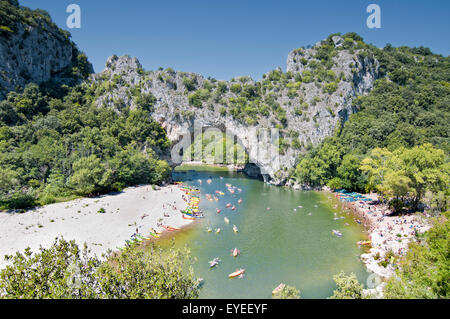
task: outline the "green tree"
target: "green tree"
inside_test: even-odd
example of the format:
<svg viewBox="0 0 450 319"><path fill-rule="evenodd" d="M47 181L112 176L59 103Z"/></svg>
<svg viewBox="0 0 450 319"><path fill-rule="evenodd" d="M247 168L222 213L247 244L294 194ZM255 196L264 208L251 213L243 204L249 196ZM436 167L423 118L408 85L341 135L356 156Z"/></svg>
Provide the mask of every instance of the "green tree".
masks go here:
<svg viewBox="0 0 450 319"><path fill-rule="evenodd" d="M274 299L300 299L300 291L295 287L286 285L281 291L271 297Z"/></svg>
<svg viewBox="0 0 450 319"><path fill-rule="evenodd" d="M426 193L435 194L448 195L448 188L450 171L449 170L449 164L445 162L445 156L444 151L435 148L430 144L425 144L410 149L400 148L391 153L385 149L374 149L371 153L371 155L362 161L361 170L367 173L369 182L387 197L411 201L411 209L417 209L418 205L424 197Z"/></svg>
<svg viewBox="0 0 450 319"><path fill-rule="evenodd" d="M61 299L95 298L96 294L95 275L95 269L100 265L100 261L96 258L88 257L88 251L86 247L81 251L74 241L67 242L63 239L56 239L49 249L41 247L37 253L33 254L28 247L23 253L19 252L12 256L6 256L5 258L10 261L10 265L0 271L0 295L3 298L20 299L46 299L50 298Z"/></svg>
<svg viewBox="0 0 450 319"><path fill-rule="evenodd" d="M0 271L0 298L23 299L118 299L139 298L160 299L177 298L182 299L198 297L198 286L191 267L192 261L188 249L158 248L142 249L138 247L130 247L125 249L120 253L105 255L106 260L101 260L90 253L86 245L81 250L73 240L69 242L58 237L50 248L41 247L39 251L33 254L28 247L23 253L18 252L13 256L6 256L10 264Z"/></svg>
<svg viewBox="0 0 450 319"><path fill-rule="evenodd" d="M191 265L192 265L189 250L185 249L181 250L169 249L164 250L157 247L152 247L147 250L128 248L123 252L119 254L112 255L108 262L102 264L99 268L96 277L98 280L100 288L105 298L136 299L144 298L149 299L190 299L198 297L198 289Z"/></svg>
<svg viewBox="0 0 450 319"><path fill-rule="evenodd" d="M337 288L333 293L330 299L363 299L363 285L359 283L354 273L347 275L342 271L334 276L333 278L336 284Z"/></svg>
<svg viewBox="0 0 450 319"><path fill-rule="evenodd" d="M73 163L73 170L74 172L70 179L70 184L75 190L75 192L81 195L90 195L100 191L106 186L108 182L107 178L108 176L107 172L105 165L101 161L96 155L91 155L91 156L80 159Z"/></svg>

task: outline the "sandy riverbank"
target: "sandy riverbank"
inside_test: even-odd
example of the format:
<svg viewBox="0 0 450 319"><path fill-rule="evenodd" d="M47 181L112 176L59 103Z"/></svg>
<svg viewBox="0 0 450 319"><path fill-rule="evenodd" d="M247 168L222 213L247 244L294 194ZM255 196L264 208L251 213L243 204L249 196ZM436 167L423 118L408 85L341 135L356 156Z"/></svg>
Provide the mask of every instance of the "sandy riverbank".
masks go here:
<svg viewBox="0 0 450 319"><path fill-rule="evenodd" d="M165 230L157 225L161 219L163 224L176 227L185 227L193 221L182 219L180 211L186 208L187 204L183 198L184 194L178 186L170 185L154 191L151 186L142 186L127 188L122 193L104 195L96 198L84 198L62 203L53 204L31 210L24 213L16 213L0 212L0 269L6 265L3 256L17 252L29 247L36 252L40 246L49 247L57 236L62 236L67 240L74 240L80 245L86 242L94 254L100 255L110 249L114 250L125 245L125 240L129 239L137 230L144 236L148 235L152 228L158 231ZM101 208L105 209L105 213L98 213Z"/></svg>
<svg viewBox="0 0 450 319"><path fill-rule="evenodd" d="M391 211L387 205L379 203L377 204L370 204L366 202L358 201L353 202L343 203L343 209L352 211L356 220L363 225L367 232L371 245L369 252L362 254L361 258L368 270L384 279L391 277L395 271L394 265L390 264L385 267L380 265L380 261L384 259L386 253L390 251L397 256L404 256L408 250L408 245L415 237L416 231L421 234L431 228L427 221L427 216L421 213L399 216L393 216ZM365 197L377 201L379 195L375 194L366 194Z"/></svg>

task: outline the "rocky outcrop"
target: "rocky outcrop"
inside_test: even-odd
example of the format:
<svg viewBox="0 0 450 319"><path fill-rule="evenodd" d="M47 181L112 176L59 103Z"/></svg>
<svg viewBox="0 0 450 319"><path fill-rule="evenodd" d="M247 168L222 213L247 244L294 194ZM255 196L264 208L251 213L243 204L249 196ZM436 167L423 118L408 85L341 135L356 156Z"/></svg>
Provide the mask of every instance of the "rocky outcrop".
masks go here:
<svg viewBox="0 0 450 319"><path fill-rule="evenodd" d="M9 21L1 21L0 44L0 100L5 98L8 92L22 88L28 83L32 82L38 84L49 80L64 81L72 79L71 68L76 63L78 52L74 44L69 38L69 33L62 30L52 23L50 18L44 11L35 12L17 5L7 3L2 1L2 9L9 12L1 12L2 18L9 18ZM2 24L8 22L8 27Z"/></svg>
<svg viewBox="0 0 450 319"><path fill-rule="evenodd" d="M213 128L236 136L236 141L242 145L249 154L250 161L258 167L265 180L277 185L284 184L291 171L295 166L298 155L306 151L307 146L316 145L327 136L333 135L336 125L347 120L348 116L353 113L352 100L357 96L370 91L378 74L379 62L364 50L342 48L344 41L341 37L333 37L333 56L325 64L318 54L321 49L322 42L309 49L296 49L288 55L286 73L279 69L266 74L261 81L254 81L247 77L237 78L230 81L218 81L193 73L177 72L171 69L152 71L144 71L138 60L127 56L109 58L104 71L92 77L92 83L96 88L96 102L99 107L113 107L117 112L126 107L134 108L141 107L148 108L152 117L164 127L169 138L175 145L171 159L176 164L173 157L180 153L180 145L188 146L187 137L191 137L197 132L206 128ZM266 104L272 104L270 109L246 117L247 123L233 108L234 103L241 101L244 95L246 106L242 109L256 105L262 110ZM248 171L255 175L255 170L249 167ZM280 120L280 114L285 114L285 118ZM251 99L252 89L256 98ZM242 91L237 90L236 86L241 87ZM250 93L244 92L245 87Z"/></svg>

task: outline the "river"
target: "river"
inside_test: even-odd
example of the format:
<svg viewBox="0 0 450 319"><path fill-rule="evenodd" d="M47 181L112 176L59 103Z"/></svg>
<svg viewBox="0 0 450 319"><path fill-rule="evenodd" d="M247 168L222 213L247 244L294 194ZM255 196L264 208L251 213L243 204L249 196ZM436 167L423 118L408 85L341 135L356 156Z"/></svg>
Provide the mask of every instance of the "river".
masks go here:
<svg viewBox="0 0 450 319"><path fill-rule="evenodd" d="M301 298L326 298L331 296L335 287L333 276L342 270L348 274L352 272L356 274L360 282L365 283L368 275L359 257L362 252L355 242L364 239L362 228L338 208L333 207L336 203L330 194L308 191L300 191L268 185L258 180L247 178L244 174L189 166L178 168L173 174L174 179L201 189L201 198L200 209L204 211L205 219L197 220L195 226L178 234L175 239L176 245L188 245L195 259L194 270L196 276L205 278L200 294L200 298L271 298L271 291L280 283L294 286L301 291ZM228 279L228 275L241 267L246 270L243 278ZM221 261L217 267L210 269L208 262L218 256ZM237 257L230 256L233 248L238 248L242 253ZM235 193L231 195L225 184L231 184L235 189ZM205 194L216 196L219 200L210 201L205 198ZM213 229L222 228L220 233L206 231L209 226ZM332 229L342 231L342 238L333 234ZM233 223L239 228L237 234L232 230ZM237 209L226 208L227 203L234 205ZM224 192L223 196L216 194L216 190ZM230 220L228 225L224 220L224 216ZM221 209L221 213L217 215L216 208ZM211 184L206 183L208 178L212 180ZM341 216L345 219L334 219Z"/></svg>

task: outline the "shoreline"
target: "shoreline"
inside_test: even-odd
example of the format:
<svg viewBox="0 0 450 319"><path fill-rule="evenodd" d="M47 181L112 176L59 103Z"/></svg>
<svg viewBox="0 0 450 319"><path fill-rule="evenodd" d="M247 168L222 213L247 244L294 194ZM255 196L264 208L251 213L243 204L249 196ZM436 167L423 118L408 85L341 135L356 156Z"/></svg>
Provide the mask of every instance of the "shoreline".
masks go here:
<svg viewBox="0 0 450 319"><path fill-rule="evenodd" d="M385 281L395 274L396 267L397 265L390 260L386 267L379 263L385 260L386 255L392 252L395 256L404 257L408 249L408 244L414 240L416 230L419 234L427 231L430 227L426 220L427 216L423 213L418 213L407 215L401 215L391 216L392 212L387 205L382 203L372 204L360 201L350 202L343 202L337 197L336 193L326 189L320 190L329 196L333 195L334 199L338 201L341 209L346 212L350 212L355 220L359 220L367 235L371 244L369 249L361 254L361 260L365 266L368 272L375 274L379 277L381 284L375 288L371 289L365 289L366 293L374 293L382 298L382 291ZM374 193L363 195L378 202L378 194Z"/></svg>
<svg viewBox="0 0 450 319"><path fill-rule="evenodd" d="M0 212L0 219L1 230L0 235L0 270L8 264L4 259L4 255L13 255L18 251L22 252L29 246L33 252L37 252L40 246L49 247L54 241L56 237L62 237L66 240L75 240L79 246L87 243L91 253L100 257L109 250L117 251L126 245L126 240L130 240L132 235L137 231L141 235L152 238L149 242L158 239L150 236L152 229L162 232L164 238L173 236L170 232L159 226L158 223L183 229L195 221L182 219L180 211L187 208L186 194L176 185L171 184L154 190L151 185L144 185L126 188L121 193L112 193L92 198L81 198L66 202L56 203L28 210L23 213L15 212ZM103 207L104 213L101 213Z"/></svg>

